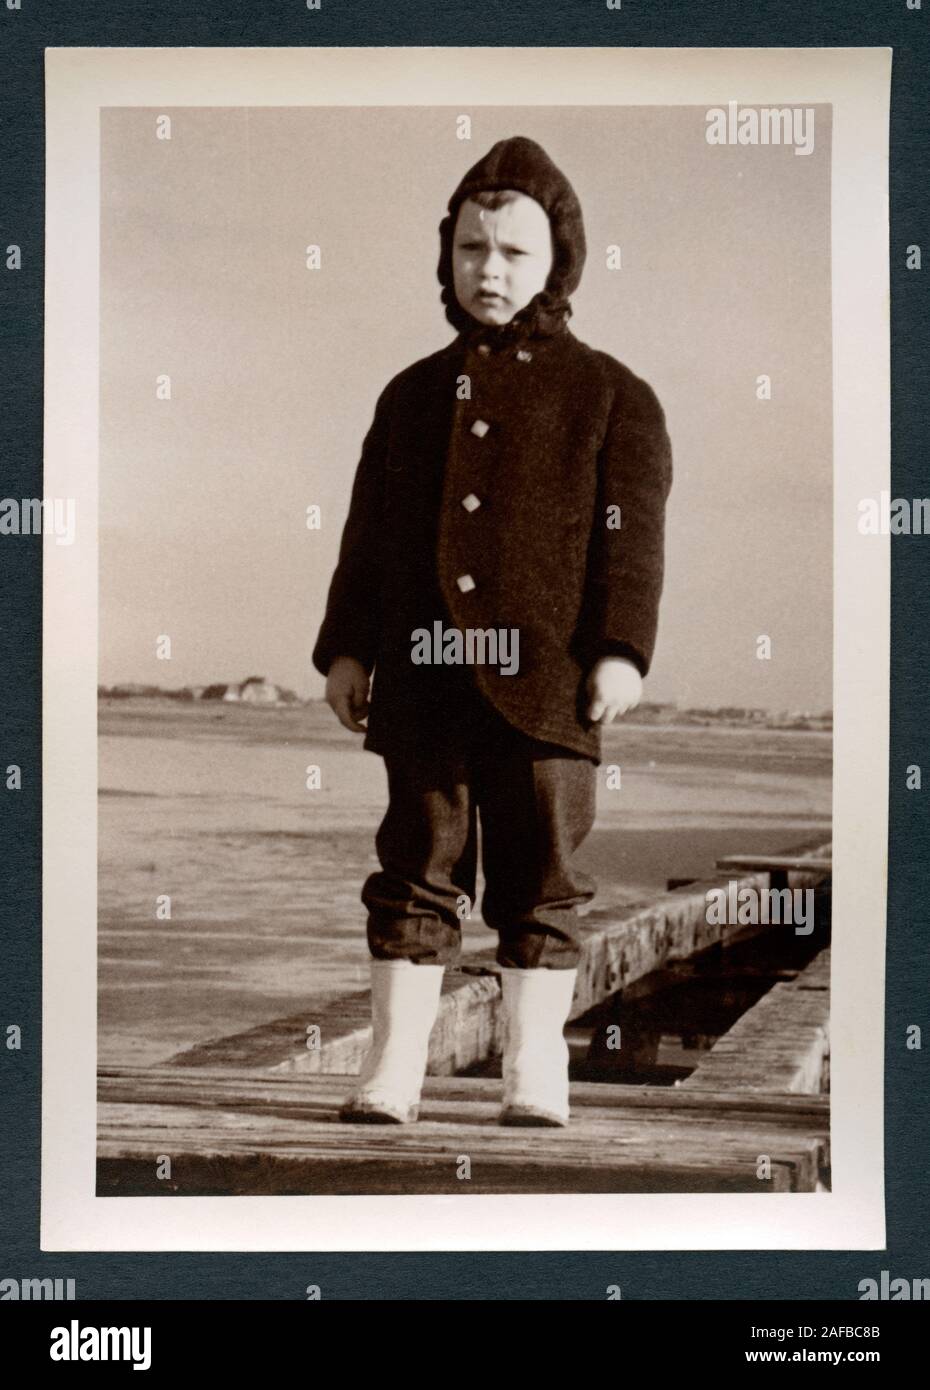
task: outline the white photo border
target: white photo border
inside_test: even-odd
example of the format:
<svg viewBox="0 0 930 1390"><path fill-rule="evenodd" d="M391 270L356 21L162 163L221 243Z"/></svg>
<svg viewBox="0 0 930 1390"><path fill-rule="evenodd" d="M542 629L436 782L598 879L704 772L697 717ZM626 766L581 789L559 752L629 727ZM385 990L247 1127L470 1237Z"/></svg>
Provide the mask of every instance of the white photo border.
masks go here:
<svg viewBox="0 0 930 1390"><path fill-rule="evenodd" d="M890 635L890 546L889 537L859 535L857 503L890 488L888 193L889 48L695 49L421 47L417 48L46 48L47 191L44 496L76 499L77 543L60 547L45 533L43 622L43 1025L41 1247L44 1251L371 1251L881 1249L885 1246L883 1107ZM808 1194L628 1194L188 1197L96 1197L98 446L100 108L107 107L422 105L470 110L483 105L755 105L833 105L832 225L834 484L834 772L831 1098L832 1192Z"/></svg>

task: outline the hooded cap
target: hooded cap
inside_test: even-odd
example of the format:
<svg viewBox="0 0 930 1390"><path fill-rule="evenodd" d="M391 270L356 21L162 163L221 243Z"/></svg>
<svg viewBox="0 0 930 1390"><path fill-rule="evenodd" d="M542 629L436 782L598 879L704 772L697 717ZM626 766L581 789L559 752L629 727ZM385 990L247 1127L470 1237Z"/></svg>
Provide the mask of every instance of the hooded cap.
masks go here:
<svg viewBox="0 0 930 1390"><path fill-rule="evenodd" d="M586 254L582 211L573 187L539 144L526 137L516 136L500 141L466 173L448 203L448 213L440 225L440 257L437 272L447 319L462 334L491 341L504 342L536 333L550 335L561 331L572 312L569 298L579 284ZM553 263L544 288L505 325L483 325L462 308L455 295L452 262L453 235L460 205L479 190L513 189L534 198L548 214L552 233Z"/></svg>

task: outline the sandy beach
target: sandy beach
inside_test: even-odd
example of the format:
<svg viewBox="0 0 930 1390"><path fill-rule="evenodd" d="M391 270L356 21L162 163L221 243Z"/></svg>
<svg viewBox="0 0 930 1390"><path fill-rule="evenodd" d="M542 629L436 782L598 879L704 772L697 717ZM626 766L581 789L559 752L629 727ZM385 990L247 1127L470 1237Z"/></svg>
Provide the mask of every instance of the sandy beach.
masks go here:
<svg viewBox="0 0 930 1390"><path fill-rule="evenodd" d="M192 1045L283 1016L367 983L367 952L360 884L376 865L373 837L387 801L383 763L340 726L322 702L277 709L157 700L101 700L99 717L98 1050L100 1063L152 1064ZM830 836L832 736L828 733L716 726L703 728L624 723L612 725L605 738L596 827L577 859L599 881L595 908L641 900L664 886L668 877L706 876L722 853L775 852ZM463 927L463 952L489 947L496 939L476 914ZM621 790L607 789L607 763L621 767ZM170 895L171 920L156 918L156 898ZM319 766L322 786L308 791L306 769Z"/></svg>

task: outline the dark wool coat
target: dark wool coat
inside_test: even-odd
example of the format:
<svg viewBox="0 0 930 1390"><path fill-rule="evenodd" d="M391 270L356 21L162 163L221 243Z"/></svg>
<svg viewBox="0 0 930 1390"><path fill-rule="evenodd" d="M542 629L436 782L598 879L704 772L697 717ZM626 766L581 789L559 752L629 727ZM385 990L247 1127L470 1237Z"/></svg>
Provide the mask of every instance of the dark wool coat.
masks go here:
<svg viewBox="0 0 930 1390"><path fill-rule="evenodd" d="M600 762L600 730L586 719L585 678L599 655L627 655L645 676L652 660L663 579L664 512L671 481L671 451L662 408L650 386L614 358L579 341L568 328L564 286L576 283L584 253L577 202L566 196L567 182L534 143L517 138L494 147L476 176L483 187L496 175L498 187L525 189L549 210L559 273L550 275L546 290L502 329L481 327L447 298L447 314L462 326L453 343L399 372L382 391L362 447L338 561L312 660L323 675L337 655L354 656L374 676L365 747L383 754L441 747L443 729L464 713L463 682L472 681L511 726ZM413 633L437 623L460 629L516 629L519 633L519 671L507 675L497 666L414 665ZM475 181L471 171L453 197L441 234L450 235L458 203ZM450 275L444 238L439 279ZM496 150L501 168L487 172ZM566 253L566 226L576 255Z"/></svg>

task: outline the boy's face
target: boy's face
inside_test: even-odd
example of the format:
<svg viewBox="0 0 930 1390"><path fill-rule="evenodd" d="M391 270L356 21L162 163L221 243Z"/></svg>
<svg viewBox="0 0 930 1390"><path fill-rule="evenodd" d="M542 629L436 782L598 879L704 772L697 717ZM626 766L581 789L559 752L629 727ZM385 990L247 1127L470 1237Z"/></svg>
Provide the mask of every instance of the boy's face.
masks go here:
<svg viewBox="0 0 930 1390"><path fill-rule="evenodd" d="M517 194L514 199L495 209L487 209L467 199L460 206L453 242L453 277L455 293L461 307L481 323L495 325L507 323L545 286L553 261L551 229L548 216L540 204L527 195Z"/></svg>

